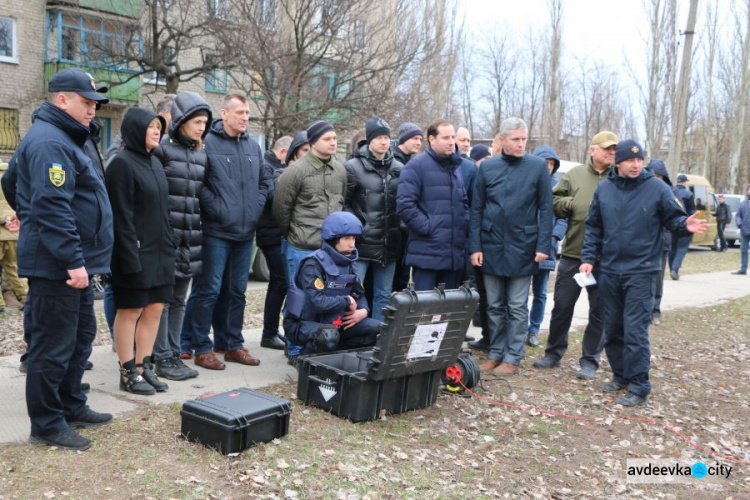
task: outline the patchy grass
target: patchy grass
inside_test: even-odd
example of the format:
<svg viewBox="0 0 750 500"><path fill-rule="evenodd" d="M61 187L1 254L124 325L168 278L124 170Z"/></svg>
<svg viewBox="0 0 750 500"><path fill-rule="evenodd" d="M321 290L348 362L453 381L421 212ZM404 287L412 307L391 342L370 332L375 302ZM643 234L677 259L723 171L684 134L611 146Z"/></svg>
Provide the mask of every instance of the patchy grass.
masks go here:
<svg viewBox="0 0 750 500"><path fill-rule="evenodd" d="M609 377L604 369L595 382L575 380L581 336L572 335L570 350L561 369L540 373L528 368L542 350L531 350L519 375L506 380L488 376L477 390L486 401L441 395L432 407L357 425L296 401L296 384L292 381L266 388L267 392L292 400L293 409L289 434L279 440L254 447L230 458L180 438L179 405L153 406L143 403L139 410L120 417L109 427L81 431L95 442L91 450L78 454L21 444L0 446L0 498L169 498L192 499L217 498L460 498L470 495L480 498L750 498L750 466L727 462L734 469L729 479L695 480L690 484L628 484L624 477L629 458L676 458L689 465L700 459L711 465L719 459L706 452L697 451L660 425L674 426L701 447L750 462L750 343L750 297L715 307L670 312L659 327L651 328L653 397L646 407L627 410L613 405L613 396L600 393L598 385ZM658 425L638 421L612 422L620 417L654 420ZM546 414L540 409L591 420L585 421Z"/></svg>

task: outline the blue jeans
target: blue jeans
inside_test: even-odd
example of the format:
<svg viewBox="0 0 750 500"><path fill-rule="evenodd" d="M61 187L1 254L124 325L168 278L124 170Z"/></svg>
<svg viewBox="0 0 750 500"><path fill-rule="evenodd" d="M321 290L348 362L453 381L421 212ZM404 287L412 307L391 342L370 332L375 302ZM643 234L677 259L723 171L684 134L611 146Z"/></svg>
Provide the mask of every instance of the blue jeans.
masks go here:
<svg viewBox="0 0 750 500"><path fill-rule="evenodd" d="M285 258L287 275L289 284L293 282L296 272L300 265L301 260L315 251L311 250L300 249L292 245L285 240L282 240L282 252Z"/></svg>
<svg viewBox="0 0 750 500"><path fill-rule="evenodd" d="M461 284L461 278L463 274L463 270L453 271L455 270L435 270L421 269L416 267L412 267L412 274L414 285L416 291L428 291L433 289L441 283L445 283L445 289L457 289Z"/></svg>
<svg viewBox="0 0 750 500"><path fill-rule="evenodd" d="M364 281L368 269L372 269L373 299L371 306L371 317L379 321L383 321L383 316L382 309L388 305L392 290L392 286L396 265L395 261L390 262L383 266L376 262L359 260L357 263L359 281Z"/></svg>
<svg viewBox="0 0 750 500"><path fill-rule="evenodd" d="M195 280L193 289L187 304L181 340L184 350L186 339L192 339L192 347L197 355L204 354L212 351L213 347L209 334L212 322L221 324L226 336L228 350L242 349L244 345L242 330L246 300L245 294L248 280L253 244L253 240L241 241L227 240L204 234L202 246L202 271L199 279ZM214 318L214 312L224 280L228 280L228 297L219 308L222 312L218 318Z"/></svg>
<svg viewBox="0 0 750 500"><path fill-rule="evenodd" d="M528 331L538 335L540 327L544 317L547 295L547 285L549 280L550 270L541 270L532 276L532 284L533 298L531 310L529 316L529 322Z"/></svg>
<svg viewBox="0 0 750 500"><path fill-rule="evenodd" d="M748 265L748 248L750 244L750 235L741 235L740 249L741 259L741 266L740 270L746 273Z"/></svg>
<svg viewBox="0 0 750 500"><path fill-rule="evenodd" d="M526 331L528 323L528 294L531 276L513 277L498 276L485 272L483 276L487 298L487 311L490 334L490 348L488 359L520 365L525 353L525 347Z"/></svg>
<svg viewBox="0 0 750 500"><path fill-rule="evenodd" d="M103 304L106 321L109 329L110 335L110 339L114 339L113 331L115 318L116 314L116 309L114 301L114 295L112 287L109 283L106 283L104 287L103 298Z"/></svg>

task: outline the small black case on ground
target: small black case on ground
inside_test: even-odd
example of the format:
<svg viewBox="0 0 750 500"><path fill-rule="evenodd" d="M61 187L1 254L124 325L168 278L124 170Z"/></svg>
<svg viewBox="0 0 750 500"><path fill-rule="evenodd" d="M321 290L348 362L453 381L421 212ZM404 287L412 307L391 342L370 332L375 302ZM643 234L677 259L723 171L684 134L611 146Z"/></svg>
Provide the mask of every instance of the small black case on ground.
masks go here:
<svg viewBox="0 0 750 500"><path fill-rule="evenodd" d="M198 442L226 454L238 452L258 443L270 441L288 434L291 403L287 400L255 390L243 388L204 397L184 403L180 412L182 419L181 433L188 440Z"/></svg>
<svg viewBox="0 0 750 500"><path fill-rule="evenodd" d="M479 299L477 292L465 286L454 290L437 289L417 292L406 290L392 294L389 304L384 310L385 320L374 348L352 350L302 356L298 360L298 398L304 402L332 412L336 415L356 422L378 419L382 413L395 414L430 406L435 403L443 369L456 362Z"/></svg>

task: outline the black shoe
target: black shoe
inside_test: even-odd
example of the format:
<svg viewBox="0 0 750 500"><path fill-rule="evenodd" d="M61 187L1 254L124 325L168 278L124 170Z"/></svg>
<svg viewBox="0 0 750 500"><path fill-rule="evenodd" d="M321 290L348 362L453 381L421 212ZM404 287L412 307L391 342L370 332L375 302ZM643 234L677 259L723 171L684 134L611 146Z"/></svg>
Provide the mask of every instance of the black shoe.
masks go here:
<svg viewBox="0 0 750 500"><path fill-rule="evenodd" d="M468 346L473 349L484 351L489 351L489 343L484 337L476 341L470 342L468 342Z"/></svg>
<svg viewBox="0 0 750 500"><path fill-rule="evenodd" d="M601 384L600 389L602 392L609 393L614 393L624 389L628 386L627 385L614 380Z"/></svg>
<svg viewBox="0 0 750 500"><path fill-rule="evenodd" d="M284 350L285 343L280 339L278 335L275 335L271 337L263 337L260 342L260 347L278 350Z"/></svg>
<svg viewBox="0 0 750 500"><path fill-rule="evenodd" d="M100 413L92 410L87 406L84 411L72 419L67 421L68 425L73 428L89 428L98 427L110 424L114 417L108 413Z"/></svg>
<svg viewBox="0 0 750 500"><path fill-rule="evenodd" d="M154 388L158 392L164 392L168 390L168 384L165 383L159 380L156 374L153 370L153 366L151 362L150 356L145 356L142 365L143 371L141 374L144 380ZM137 368L140 365L136 364Z"/></svg>
<svg viewBox="0 0 750 500"><path fill-rule="evenodd" d="M287 363L291 366L295 368L297 368L298 358L298 356L287 356Z"/></svg>
<svg viewBox="0 0 750 500"><path fill-rule="evenodd" d="M677 271L670 271L670 276L672 280L679 280L679 272Z"/></svg>
<svg viewBox="0 0 750 500"><path fill-rule="evenodd" d="M184 364L179 356L158 360L155 363L155 373L159 376L169 380L177 381L181 381L196 377L199 375L199 371L191 369Z"/></svg>
<svg viewBox="0 0 750 500"><path fill-rule="evenodd" d="M85 370L89 370L93 369L94 364L90 361L87 361L85 366L84 369Z"/></svg>
<svg viewBox="0 0 750 500"><path fill-rule="evenodd" d="M124 364L120 364L120 369L119 386L121 390L139 395L154 395L157 391L137 372L134 360L130 360Z"/></svg>
<svg viewBox="0 0 750 500"><path fill-rule="evenodd" d="M648 402L648 395L644 396L640 396L635 394L629 391L626 395L618 397L615 401L616 404L619 404L625 407L632 407L642 405Z"/></svg>
<svg viewBox="0 0 750 500"><path fill-rule="evenodd" d="M741 270L737 270L730 273L733 275L745 275L748 273L745 271Z"/></svg>
<svg viewBox="0 0 750 500"><path fill-rule="evenodd" d="M91 441L75 432L73 429L67 428L68 429L44 436L37 436L31 435L29 441L32 444L53 446L64 449L74 451L83 451L89 449L91 445Z"/></svg>
<svg viewBox="0 0 750 500"><path fill-rule="evenodd" d="M548 356L544 356L544 357L537 361L533 363L533 367L537 369L544 370L556 368L560 367L560 361L555 359Z"/></svg>
<svg viewBox="0 0 750 500"><path fill-rule="evenodd" d="M81 386L81 391L84 393L88 393L90 390L90 384L88 383L83 383L82 381Z"/></svg>
<svg viewBox="0 0 750 500"><path fill-rule="evenodd" d="M27 361L25 360L21 360L20 363L19 368L19 372L24 373L24 374L27 373Z"/></svg>
<svg viewBox="0 0 750 500"><path fill-rule="evenodd" d="M587 364L587 365L581 367L581 369L577 373L577 378L583 380L594 380L596 377L596 367L592 365Z"/></svg>
<svg viewBox="0 0 750 500"><path fill-rule="evenodd" d="M540 345L540 341L538 333L530 332L528 332L526 341L529 346L533 347L537 347Z"/></svg>

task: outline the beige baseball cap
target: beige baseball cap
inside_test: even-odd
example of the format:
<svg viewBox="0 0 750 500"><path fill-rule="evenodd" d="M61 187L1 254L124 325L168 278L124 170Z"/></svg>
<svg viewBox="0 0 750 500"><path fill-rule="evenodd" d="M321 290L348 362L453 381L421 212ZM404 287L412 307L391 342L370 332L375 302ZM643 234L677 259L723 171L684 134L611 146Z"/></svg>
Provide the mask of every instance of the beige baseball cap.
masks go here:
<svg viewBox="0 0 750 500"><path fill-rule="evenodd" d="M601 131L594 136L590 142L590 146L598 146L605 149L615 145L619 142L617 136L614 132L608 131Z"/></svg>

